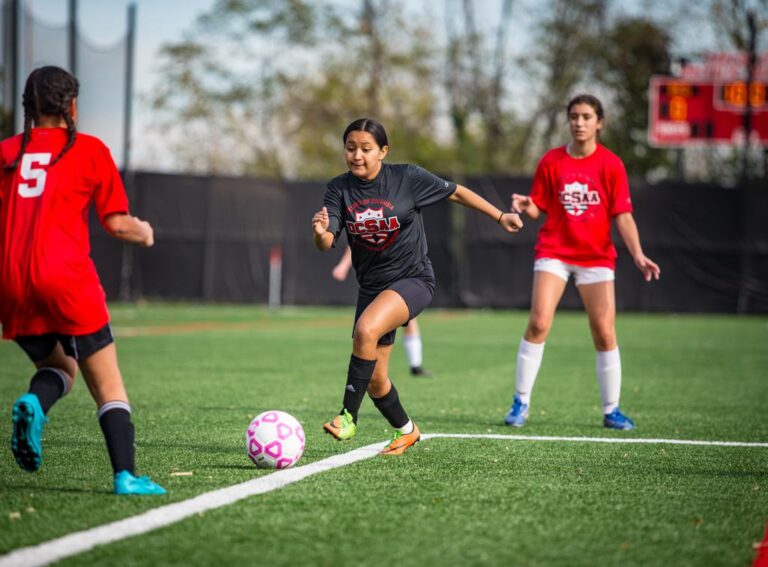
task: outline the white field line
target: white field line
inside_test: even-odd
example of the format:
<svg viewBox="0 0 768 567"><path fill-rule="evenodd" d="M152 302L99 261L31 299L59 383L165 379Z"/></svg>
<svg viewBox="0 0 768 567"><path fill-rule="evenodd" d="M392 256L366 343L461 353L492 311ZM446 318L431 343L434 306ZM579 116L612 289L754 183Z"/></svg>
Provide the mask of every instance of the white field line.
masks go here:
<svg viewBox="0 0 768 567"><path fill-rule="evenodd" d="M470 439L477 438L519 441L551 441L605 443L638 444L662 444L731 447L745 447L768 448L768 442L747 442L692 440L649 438L626 438L572 437L547 436L510 435L498 434L452 434L436 433L421 435L422 440L433 438L451 438Z"/></svg>
<svg viewBox="0 0 768 567"><path fill-rule="evenodd" d="M196 514L228 505L252 496L272 491L302 480L315 474L344 466L373 457L381 450L386 443L379 442L309 464L277 472L235 485L209 492L187 500L159 507L138 515L86 530L74 533L36 545L18 549L0 557L0 567L34 567L46 565L65 558L85 552L95 547L152 531L173 524ZM436 433L422 435L422 440L438 438L487 439L514 441L545 441L644 444L666 444L703 446L768 448L768 443L666 439L571 437L489 434L453 434Z"/></svg>

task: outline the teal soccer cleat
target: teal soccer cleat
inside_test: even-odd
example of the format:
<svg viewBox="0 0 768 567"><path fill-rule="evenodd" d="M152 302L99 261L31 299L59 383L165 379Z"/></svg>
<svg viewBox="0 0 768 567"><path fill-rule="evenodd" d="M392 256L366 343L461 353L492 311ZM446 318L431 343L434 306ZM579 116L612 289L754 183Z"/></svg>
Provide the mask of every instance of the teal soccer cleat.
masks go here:
<svg viewBox="0 0 768 567"><path fill-rule="evenodd" d="M146 476L137 477L125 470L115 475L114 484L114 492L118 495L161 495L166 493L166 490Z"/></svg>
<svg viewBox="0 0 768 567"><path fill-rule="evenodd" d="M13 428L11 442L11 447L16 461L21 468L29 472L36 472L42 464L42 431L47 419L35 394L27 393L18 398L13 407L12 414L12 422Z"/></svg>
<svg viewBox="0 0 768 567"><path fill-rule="evenodd" d="M617 406L611 413L604 415L604 427L612 429L623 430L631 430L635 429L635 424L633 420L621 412Z"/></svg>

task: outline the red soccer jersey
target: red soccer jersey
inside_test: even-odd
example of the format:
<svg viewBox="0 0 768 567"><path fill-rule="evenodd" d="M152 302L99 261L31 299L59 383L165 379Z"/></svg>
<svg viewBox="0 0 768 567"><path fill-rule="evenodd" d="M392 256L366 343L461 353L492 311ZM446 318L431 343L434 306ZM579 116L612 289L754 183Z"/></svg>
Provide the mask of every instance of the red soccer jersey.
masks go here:
<svg viewBox="0 0 768 567"><path fill-rule="evenodd" d="M24 155L15 170L5 170L5 165L14 161L21 146L21 134L0 142L0 269L0 318L4 338L51 333L82 335L97 331L109 321L104 292L90 256L88 213L90 202L94 202L101 223L110 213L128 213L128 202L121 179L107 147L97 138L79 133L74 144L56 164L49 166L66 142L68 133L62 128L34 128Z"/></svg>
<svg viewBox="0 0 768 567"><path fill-rule="evenodd" d="M580 266L615 268L616 251L610 237L611 219L616 215L632 211L627 176L623 163L618 156L598 144L596 150L587 158L575 159L568 155L565 147L556 148L546 153L540 161L535 174L530 197L540 210L546 214L546 219L540 230L535 250L537 258L552 258Z"/></svg>

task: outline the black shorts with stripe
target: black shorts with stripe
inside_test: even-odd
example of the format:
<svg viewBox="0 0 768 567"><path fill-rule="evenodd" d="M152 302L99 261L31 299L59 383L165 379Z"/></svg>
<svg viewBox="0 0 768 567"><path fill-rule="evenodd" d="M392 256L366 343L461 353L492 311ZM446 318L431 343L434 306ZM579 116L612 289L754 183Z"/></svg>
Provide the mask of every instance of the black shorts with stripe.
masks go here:
<svg viewBox="0 0 768 567"><path fill-rule="evenodd" d="M418 277L398 280L386 289L394 291L402 297L408 307L409 313L408 322L418 316L429 304L433 297L435 289L435 279L430 265L429 270ZM359 289L355 318L355 325L364 311L376 298L381 292L368 292L363 289ZM396 328L381 337L378 342L379 345L394 345L396 334Z"/></svg>
<svg viewBox="0 0 768 567"><path fill-rule="evenodd" d="M66 355L79 360L86 358L114 342L110 326L108 323L96 332L85 335L69 335L54 333L40 335L16 337L14 340L34 363L38 363L48 357L53 351L57 343L61 343Z"/></svg>

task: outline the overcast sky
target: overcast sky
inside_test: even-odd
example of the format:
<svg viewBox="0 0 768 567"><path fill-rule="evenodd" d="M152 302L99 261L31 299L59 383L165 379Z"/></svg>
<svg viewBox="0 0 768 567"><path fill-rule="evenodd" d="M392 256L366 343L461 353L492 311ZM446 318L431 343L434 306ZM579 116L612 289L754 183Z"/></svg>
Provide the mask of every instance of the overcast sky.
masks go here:
<svg viewBox="0 0 768 567"><path fill-rule="evenodd" d="M161 79L157 72L158 51L163 44L180 40L185 32L192 29L195 19L214 5L215 0L135 0L138 12L135 53L135 77L132 133L133 163L140 167L153 168L153 155L141 144L152 118L150 110L142 99ZM127 10L130 0L78 0L78 24L81 38L96 48L108 48L123 40L126 30ZM105 97L83 97L90 110L101 118L88 122L89 129L110 145L117 162L121 165L122 143L121 127L119 111L106 118L97 106L118 99L107 89ZM524 22L542 4L537 0L517 0L513 5L515 29L510 35L509 49L512 56L523 53L530 48L531 37ZM615 9L628 10L635 13L654 13L662 18L668 13L669 19L680 23L680 10L685 10L685 2L664 2L652 0L617 0L612 4ZM57 27L66 26L68 1L60 0L25 0L36 20L46 26ZM701 50L707 44L714 45L710 31L696 25L686 32L684 26L679 27L681 35L675 38L677 52ZM478 0L476 22L479 29L491 29L498 20L501 0ZM435 11L436 22L443 21L442 13L447 0L406 0L405 5L410 9ZM360 0L334 0L349 5L351 9L359 9ZM44 61L44 63L65 64L61 61Z"/></svg>

